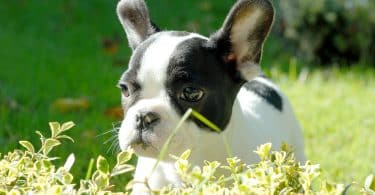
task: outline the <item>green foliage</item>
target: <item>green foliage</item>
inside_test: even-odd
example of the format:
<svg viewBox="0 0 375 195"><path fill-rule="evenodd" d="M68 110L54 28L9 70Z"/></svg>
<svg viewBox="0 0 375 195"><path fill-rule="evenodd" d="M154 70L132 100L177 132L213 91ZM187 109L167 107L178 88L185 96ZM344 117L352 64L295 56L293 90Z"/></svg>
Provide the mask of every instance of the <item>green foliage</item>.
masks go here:
<svg viewBox="0 0 375 195"><path fill-rule="evenodd" d="M259 146L256 152L261 160L258 164L247 165L236 157L227 159L227 165L222 166L219 162L206 162L202 168L189 164L187 160L190 152L186 152L177 159L175 166L182 178L185 184L183 188L167 188L163 189L161 194L310 194L314 193L323 194L341 194L345 189L343 184L330 184L323 180L319 180L320 170L319 165L311 164L309 161L304 164L299 164L294 158L294 156L289 147L284 147L278 152L271 150L271 145L270 143ZM214 173L223 171L227 171L230 176L217 175ZM313 183L318 186L313 189Z"/></svg>
<svg viewBox="0 0 375 195"><path fill-rule="evenodd" d="M283 28L285 37L295 42L298 51L302 59L306 59L310 61L314 60L324 64L335 62L350 63L356 63L361 60L371 62L375 62L374 54L375 48L375 14L373 10L375 9L375 2L363 0L359 1L345 0L301 0L297 1L280 1L280 5L283 24Z"/></svg>
<svg viewBox="0 0 375 195"><path fill-rule="evenodd" d="M27 150L16 150L3 156L0 162L0 194L89 194L107 194L112 192L114 186L110 184L110 179L114 176L127 173L134 170L134 166L127 164L133 154L131 150L119 153L117 157L117 163L111 171L107 160L101 156L98 157L96 163L96 170L90 179L81 180L79 185L73 183L73 175L69 172L74 162L74 155L69 156L64 166L56 166L53 161L59 158L47 156L57 146L61 144L62 139L74 140L70 137L62 134L73 127L74 123L70 122L64 123L61 127L59 123L50 122L51 137L45 137L39 132L36 133L40 135L41 143L41 148L36 152L33 144L28 141L20 141L20 144Z"/></svg>
<svg viewBox="0 0 375 195"><path fill-rule="evenodd" d="M255 153L261 158L258 164L247 165L236 157L228 158L226 165L221 165L218 161L208 162L202 167L194 166L189 163L190 150L185 151L181 156L176 157L175 167L183 182L183 187L179 188L168 186L163 188L159 191L150 191L151 194L342 194L346 187L342 184L329 183L320 177L321 171L319 165L313 164L308 161L304 164L300 164L295 159L291 148L283 144L281 151L272 151L272 147L269 143L259 146ZM101 156L97 158L95 171L90 179L82 179L79 184L73 183L73 176L69 171L74 162L74 155L69 156L64 166L57 166L53 163L56 157L48 157L50 151L61 143L61 139L72 139L61 134L75 125L71 122L61 125L57 123L50 123L51 137L47 138L40 134L42 144L38 152L29 141L19 141L26 150L15 150L2 157L0 161L0 194L126 194L130 193L131 188L124 188L122 192L115 192L110 180L115 176L134 171L134 166L127 164L133 155L133 151L129 150L118 154L116 164L112 170L107 160ZM375 182L372 174L366 178L364 186L360 191L364 194L373 194L375 190Z"/></svg>

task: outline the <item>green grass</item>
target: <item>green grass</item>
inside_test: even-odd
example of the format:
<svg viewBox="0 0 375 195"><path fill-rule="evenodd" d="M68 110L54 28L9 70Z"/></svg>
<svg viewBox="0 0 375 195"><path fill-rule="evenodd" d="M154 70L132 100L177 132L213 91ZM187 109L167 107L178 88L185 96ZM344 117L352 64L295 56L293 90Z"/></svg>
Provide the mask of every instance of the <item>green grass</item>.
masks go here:
<svg viewBox="0 0 375 195"><path fill-rule="evenodd" d="M365 176L375 172L375 155L372 154L375 147L374 131L375 133L375 71L364 69L353 69L345 70L331 69L325 70L315 71L311 73L306 81L293 81L286 79L279 78L278 81L287 95L289 96L298 117L304 130L305 143L307 156L315 163L320 163L323 169L331 181L349 182L354 181L364 181Z"/></svg>
<svg viewBox="0 0 375 195"><path fill-rule="evenodd" d="M76 153L77 162L73 168L74 173L84 178L90 158L103 154L108 158L115 158L114 154L106 152L111 144L102 144L110 136L97 136L113 128L112 123L119 120L105 115L106 109L119 106L119 91L115 86L120 75L126 68L126 63L130 54L123 31L115 14L116 1L93 0L89 1L43 1L33 2L22 0L1 2L0 11L0 146L0 154L18 147L18 140L25 139L34 140L39 138L34 134L35 129L48 133L48 121L74 121L77 125L70 135L77 141L73 144L65 144L54 154L66 158L70 152ZM308 76L306 81L298 81L298 71L291 71L290 64L291 55L285 52L275 37L271 37L266 44L263 62L265 69L282 88L289 97L303 126L308 158L317 163L321 163L329 178L338 182L363 181L365 175L375 172L373 150L375 143L372 134L375 130L374 104L375 94L375 71L364 68L343 70L333 69L312 71ZM148 1L153 20L163 28L196 31L208 35L220 26L232 2L200 1L163 1ZM50 108L54 101L63 97L84 97L89 100L90 108L84 111L61 113ZM119 53L109 54L102 48L102 41L108 38L114 39L119 46ZM297 70L301 69L300 63L296 62Z"/></svg>

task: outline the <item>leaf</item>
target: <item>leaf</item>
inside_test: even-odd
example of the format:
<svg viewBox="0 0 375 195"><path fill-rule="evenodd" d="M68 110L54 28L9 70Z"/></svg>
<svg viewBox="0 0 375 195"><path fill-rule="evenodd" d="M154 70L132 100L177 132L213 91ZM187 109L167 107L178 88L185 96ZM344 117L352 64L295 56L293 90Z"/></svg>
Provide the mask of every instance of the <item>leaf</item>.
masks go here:
<svg viewBox="0 0 375 195"><path fill-rule="evenodd" d="M365 184L364 186L366 190L370 190L375 192L375 184L374 175L368 175L370 176L366 177Z"/></svg>
<svg viewBox="0 0 375 195"><path fill-rule="evenodd" d="M12 189L11 191L6 194L13 195L21 195L20 191L16 189Z"/></svg>
<svg viewBox="0 0 375 195"><path fill-rule="evenodd" d="M71 184L74 178L72 174L68 173L67 174L63 176L63 180L64 184Z"/></svg>
<svg viewBox="0 0 375 195"><path fill-rule="evenodd" d="M41 139L44 139L44 135L39 131L35 131L37 132L35 133L39 135Z"/></svg>
<svg viewBox="0 0 375 195"><path fill-rule="evenodd" d="M35 149L33 145L28 141L19 141L20 145L21 145L26 148L29 152L34 153L35 153Z"/></svg>
<svg viewBox="0 0 375 195"><path fill-rule="evenodd" d="M94 181L97 186L98 186L99 190L101 190L109 185L109 179L108 175L105 174L100 172L100 171L96 172L95 171L93 178L94 176Z"/></svg>
<svg viewBox="0 0 375 195"><path fill-rule="evenodd" d="M237 165L240 161L241 163L241 160L239 158L235 157L231 158L227 158L227 162L230 168L234 169Z"/></svg>
<svg viewBox="0 0 375 195"><path fill-rule="evenodd" d="M55 194L62 194L63 190L63 187L61 186L54 185L56 186L52 186L49 190L48 188L48 193ZM65 182L64 184L66 184Z"/></svg>
<svg viewBox="0 0 375 195"><path fill-rule="evenodd" d="M109 172L109 165L107 161L104 157L100 155L97 160L96 167L97 165L97 170L98 170L104 174L108 174Z"/></svg>
<svg viewBox="0 0 375 195"><path fill-rule="evenodd" d="M181 154L180 158L184 160L187 160L189 157L191 153L191 150L189 149L187 150Z"/></svg>
<svg viewBox="0 0 375 195"><path fill-rule="evenodd" d="M65 135L60 135L55 138L57 139L67 139L73 142L74 144L74 139L69 136Z"/></svg>
<svg viewBox="0 0 375 195"><path fill-rule="evenodd" d="M70 171L70 170L73 165L75 161L75 156L73 153L69 155L64 165L64 167L66 171Z"/></svg>
<svg viewBox="0 0 375 195"><path fill-rule="evenodd" d="M51 132L51 137L53 138L57 136L60 132L60 124L57 122L50 122L49 124Z"/></svg>
<svg viewBox="0 0 375 195"><path fill-rule="evenodd" d="M47 138L49 139L46 139L43 146L42 145L43 150L43 154L46 155L56 146L60 145L61 143L61 142L57 140L52 138Z"/></svg>
<svg viewBox="0 0 375 195"><path fill-rule="evenodd" d="M272 148L272 144L271 143L267 143L265 144L264 144L258 147L256 151L253 151L259 156L262 161L268 160L270 156L270 152Z"/></svg>
<svg viewBox="0 0 375 195"><path fill-rule="evenodd" d="M61 128L61 132L67 131L68 130L75 126L75 123L71 121L64 123Z"/></svg>
<svg viewBox="0 0 375 195"><path fill-rule="evenodd" d="M134 153L133 151L122 151L124 152L120 152L117 156L117 165L121 165L129 161L132 157Z"/></svg>
<svg viewBox="0 0 375 195"><path fill-rule="evenodd" d="M136 169L135 168L133 165L126 164L122 164L124 165L119 165L115 166L111 173L111 177L127 173L128 172L130 172Z"/></svg>

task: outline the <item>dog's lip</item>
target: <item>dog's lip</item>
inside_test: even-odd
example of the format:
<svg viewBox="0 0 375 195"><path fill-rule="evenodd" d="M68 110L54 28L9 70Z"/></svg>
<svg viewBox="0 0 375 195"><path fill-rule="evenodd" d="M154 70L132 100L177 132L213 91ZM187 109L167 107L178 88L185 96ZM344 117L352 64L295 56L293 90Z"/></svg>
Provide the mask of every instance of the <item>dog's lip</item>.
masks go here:
<svg viewBox="0 0 375 195"><path fill-rule="evenodd" d="M139 131L129 143L128 145L132 146L132 147L141 145L143 149L144 149L149 146L152 144L146 140L148 139L143 138L146 136L144 136L144 132L143 131Z"/></svg>

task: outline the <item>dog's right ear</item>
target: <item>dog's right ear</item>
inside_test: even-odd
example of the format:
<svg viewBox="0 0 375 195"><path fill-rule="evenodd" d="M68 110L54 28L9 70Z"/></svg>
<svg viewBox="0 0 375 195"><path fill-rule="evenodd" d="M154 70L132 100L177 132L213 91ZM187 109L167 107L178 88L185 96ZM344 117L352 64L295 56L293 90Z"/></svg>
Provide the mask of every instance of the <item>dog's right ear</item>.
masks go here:
<svg viewBox="0 0 375 195"><path fill-rule="evenodd" d="M120 0L117 6L117 13L120 21L127 35L128 41L130 46L134 51L138 45L148 38L151 35L159 31L159 28L153 24L150 20L148 10L146 4L143 0Z"/></svg>

